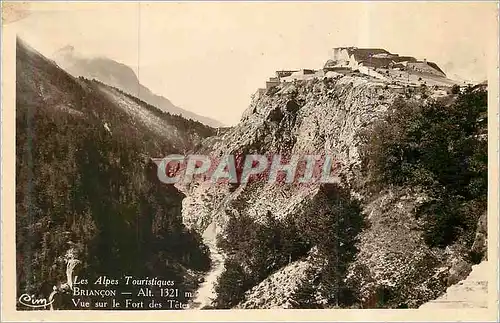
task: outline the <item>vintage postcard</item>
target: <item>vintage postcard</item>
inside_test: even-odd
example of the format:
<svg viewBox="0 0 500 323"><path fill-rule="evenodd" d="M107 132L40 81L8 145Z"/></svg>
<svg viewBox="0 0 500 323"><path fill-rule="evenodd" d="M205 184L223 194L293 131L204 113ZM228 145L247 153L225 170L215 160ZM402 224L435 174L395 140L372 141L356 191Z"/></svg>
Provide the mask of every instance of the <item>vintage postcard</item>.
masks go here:
<svg viewBox="0 0 500 323"><path fill-rule="evenodd" d="M2 321L10 321L330 321L498 321L498 2L489 2L67 2L6 2L2 2Z"/></svg>

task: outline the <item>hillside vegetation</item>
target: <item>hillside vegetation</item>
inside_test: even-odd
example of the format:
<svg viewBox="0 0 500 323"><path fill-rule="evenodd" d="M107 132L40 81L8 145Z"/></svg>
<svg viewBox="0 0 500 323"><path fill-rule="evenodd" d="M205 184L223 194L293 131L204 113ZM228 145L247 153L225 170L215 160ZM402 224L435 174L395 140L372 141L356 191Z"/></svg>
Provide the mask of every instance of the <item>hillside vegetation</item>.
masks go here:
<svg viewBox="0 0 500 323"><path fill-rule="evenodd" d="M204 125L164 113L138 100L97 82L74 78L18 39L16 67L17 84L16 93L16 200L17 292L47 297L54 287L66 281L66 264L69 256L81 262L75 269L76 274L91 280L99 275L105 274L113 278L120 278L125 274L141 277L156 277L175 280L177 286L183 290L193 290L196 286L196 273L207 270L210 264L208 252L199 235L182 224L181 201L184 196L175 187L162 185L156 177L156 165L149 159L193 148L186 139L201 139L212 132ZM58 308L67 308L71 302L62 298L58 303ZM177 138L167 131L176 131ZM137 115L132 110L144 113ZM165 134L156 130L163 129Z"/></svg>
<svg viewBox="0 0 500 323"><path fill-rule="evenodd" d="M422 188L427 194L427 201L418 207L417 216L423 219L425 241L432 247L445 247L461 239L470 248L475 238L475 230L479 217L486 212L488 180L487 174L487 93L482 86L465 88L463 93L456 93L447 101L435 101L425 102L397 100L384 120L376 122L366 134L366 143L363 147L364 174L370 179L370 185L377 187L391 185Z"/></svg>
<svg viewBox="0 0 500 323"><path fill-rule="evenodd" d="M183 206L184 222L202 232L209 224L219 227L219 247L226 256L225 268L215 284L217 297L212 305L218 308L415 308L445 292L447 287L466 277L474 264L481 261L486 254L487 140L487 91L485 86L449 89L449 94L440 98L433 97L431 87L395 89L369 77L356 75L334 76L282 84L256 94L240 123L209 144L214 155L237 153L325 154L334 156L340 167L341 184L337 185L314 184L300 187L295 184L268 184L256 182L234 187L224 186L190 185Z"/></svg>

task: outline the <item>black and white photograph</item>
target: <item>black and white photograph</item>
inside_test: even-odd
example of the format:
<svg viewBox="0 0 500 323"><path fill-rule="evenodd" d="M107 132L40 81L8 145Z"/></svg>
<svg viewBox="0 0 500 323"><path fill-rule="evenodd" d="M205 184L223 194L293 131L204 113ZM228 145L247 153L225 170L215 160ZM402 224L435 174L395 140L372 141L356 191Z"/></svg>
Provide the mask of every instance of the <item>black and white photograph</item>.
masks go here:
<svg viewBox="0 0 500 323"><path fill-rule="evenodd" d="M498 2L309 2L305 1L277 2L11 2L2 2L2 28L12 32L1 41L11 47L10 75L1 82L12 81L12 101L2 94L2 129L2 160L10 153L12 168L2 168L2 204L12 202L10 212L2 212L2 235L8 231L12 238L10 259L3 258L16 272L1 279L13 289L1 297L16 313L25 312L40 320L48 313L73 311L136 312L195 311L238 314L238 310L316 310L335 320L335 310L397 309L494 311L498 303L498 188L498 24ZM4 120L6 108L10 110L12 125Z"/></svg>

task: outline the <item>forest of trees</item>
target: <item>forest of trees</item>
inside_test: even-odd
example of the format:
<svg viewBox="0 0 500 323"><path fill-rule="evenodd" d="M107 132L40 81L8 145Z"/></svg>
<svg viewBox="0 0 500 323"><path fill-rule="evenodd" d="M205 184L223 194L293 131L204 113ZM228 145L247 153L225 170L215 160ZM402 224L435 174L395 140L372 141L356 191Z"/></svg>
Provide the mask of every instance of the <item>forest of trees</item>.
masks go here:
<svg viewBox="0 0 500 323"><path fill-rule="evenodd" d="M385 118L375 122L363 135L364 143L360 149L362 160L362 176L369 192L376 193L386 187L419 189L425 191L429 199L418 208L416 215L423 224L421 231L425 242L431 247L442 248L453 243L458 242L470 247L473 242L479 217L486 212L487 200L487 93L484 87L478 86L458 90L454 88L451 95L440 100L417 101L403 97L395 101ZM314 199L302 208L302 212L278 222L272 213L257 216L266 220L261 222L245 214L245 201L238 201L235 207L241 214L230 218L226 231L221 237L219 245L228 256L223 274L219 278L216 286L217 298L215 304L216 308L232 308L244 300L246 292L272 274L292 261L306 257L313 246L317 248L319 259L316 272L309 272L300 289L293 297L296 308L347 307L360 305L356 286L348 286L345 279L348 267L357 254L356 244L359 232L365 227L361 204L350 196L348 189L326 184ZM326 303L318 304L315 297L319 293ZM378 302L383 302L388 293L382 292ZM480 255L471 255L470 260L481 259Z"/></svg>
<svg viewBox="0 0 500 323"><path fill-rule="evenodd" d="M66 281L64 256L69 249L73 250L80 261L75 273L90 280L100 275L120 278L125 274L141 277L156 277L175 281L178 288L191 291L196 288L198 278L187 275L188 269L202 273L210 267L209 252L198 233L188 229L182 224L181 201L184 196L176 188L160 183L156 175L156 166L148 157L174 153L171 143L161 140L146 128L131 122L126 115L91 84L73 78L40 55L26 48L18 41L17 56L16 135L16 206L17 288L18 294L27 293L47 298L54 285ZM110 120L114 126L112 136L103 125L103 120ZM123 285L117 287L119 292Z"/></svg>
<svg viewBox="0 0 500 323"><path fill-rule="evenodd" d="M216 285L217 298L215 304L216 308L231 308L243 300L244 293L274 272L294 261L306 257L313 246L317 247L318 257L326 264L319 269L318 278L315 282L315 287L321 286L320 292L328 304L317 304L312 294L313 288L303 288L301 295L297 297L297 307L304 306L309 308L325 306L350 305L356 302L355 292L348 286L343 285L349 263L353 260L357 250L355 246L357 235L363 228L364 221L359 204L355 199L351 198L348 190L332 184L323 185L314 199L305 204L301 213L278 222L270 211L264 215L265 222L261 223L246 215L234 216L230 218L224 234L217 245L229 256L225 263L225 268Z"/></svg>
<svg viewBox="0 0 500 323"><path fill-rule="evenodd" d="M417 216L424 220L425 225L423 229L425 241L432 247L444 247L458 240L464 241L468 246L472 245L479 216L486 212L488 180L487 163L487 90L480 85L475 87L468 87L462 90L454 86L452 96L441 100L423 103L410 100L397 100L385 118L374 123L373 127L365 134L366 144L361 148L364 165L364 175L370 179L370 185L374 188L390 185L412 188L421 188L429 196L429 200L418 208Z"/></svg>

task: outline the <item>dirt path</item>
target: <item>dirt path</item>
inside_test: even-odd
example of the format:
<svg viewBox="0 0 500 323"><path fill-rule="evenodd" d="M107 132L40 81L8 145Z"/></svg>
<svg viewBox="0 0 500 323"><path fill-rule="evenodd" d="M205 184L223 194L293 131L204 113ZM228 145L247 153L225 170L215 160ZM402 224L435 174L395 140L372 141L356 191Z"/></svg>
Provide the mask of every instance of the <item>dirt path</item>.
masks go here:
<svg viewBox="0 0 500 323"><path fill-rule="evenodd" d="M211 223L207 228L203 234L203 241L209 248L211 253L212 267L204 278L204 282L200 286L196 293L195 297L192 301L190 308L193 309L203 309L203 307L211 305L216 296L215 294L214 285L216 283L217 279L224 270L224 257L220 250L216 248L216 231L215 224Z"/></svg>
<svg viewBox="0 0 500 323"><path fill-rule="evenodd" d="M465 308L487 308L488 284L488 279L490 271L489 262L485 261L477 265L473 266L472 271L466 279L454 285L450 286L442 296L435 300L430 301L422 305L419 309L442 309Z"/></svg>

